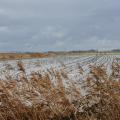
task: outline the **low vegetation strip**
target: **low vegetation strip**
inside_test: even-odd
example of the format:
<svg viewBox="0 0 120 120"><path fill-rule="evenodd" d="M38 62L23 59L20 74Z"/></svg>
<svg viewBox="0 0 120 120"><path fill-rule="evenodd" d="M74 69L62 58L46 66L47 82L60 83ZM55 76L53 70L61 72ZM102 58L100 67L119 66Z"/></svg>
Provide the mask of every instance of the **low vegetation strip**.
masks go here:
<svg viewBox="0 0 120 120"><path fill-rule="evenodd" d="M51 56L49 55L51 54L43 53L0 53L0 60L10 60L23 59L37 58L43 58Z"/></svg>

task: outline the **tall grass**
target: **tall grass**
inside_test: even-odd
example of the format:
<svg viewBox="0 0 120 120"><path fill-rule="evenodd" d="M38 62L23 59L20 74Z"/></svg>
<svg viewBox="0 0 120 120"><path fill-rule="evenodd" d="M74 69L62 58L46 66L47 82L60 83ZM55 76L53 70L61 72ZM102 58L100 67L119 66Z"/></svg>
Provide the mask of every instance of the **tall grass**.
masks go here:
<svg viewBox="0 0 120 120"><path fill-rule="evenodd" d="M81 83L76 83L76 81L71 79L63 69L59 70L52 69L47 72L43 74L37 72L31 73L28 77L26 74L24 65L22 62L18 62L18 70L19 72L17 80L9 78L0 81L0 120L119 120L120 118L120 79L115 75L119 73L120 67L118 63L114 61L112 65L112 74L109 76L105 67L103 66L98 67L94 64L91 68L91 71L85 79L83 79ZM78 65L80 75L85 71ZM81 92L84 91L84 93Z"/></svg>

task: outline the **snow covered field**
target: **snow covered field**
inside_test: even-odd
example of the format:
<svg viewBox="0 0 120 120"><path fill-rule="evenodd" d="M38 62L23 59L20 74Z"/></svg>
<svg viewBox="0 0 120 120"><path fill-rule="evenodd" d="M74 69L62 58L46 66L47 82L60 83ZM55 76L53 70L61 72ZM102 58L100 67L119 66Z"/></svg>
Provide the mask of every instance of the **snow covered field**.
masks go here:
<svg viewBox="0 0 120 120"><path fill-rule="evenodd" d="M115 58L120 58L120 56L118 55L97 55L85 56L81 56L75 55L77 56L62 56L51 58L33 59L31 59L21 60L23 64L25 69L26 75L28 75L34 72L44 73L50 71L51 69L52 68L56 70L60 70L62 69L68 74L72 77L79 79L86 76L90 71L90 66L93 65L100 66L105 65L103 66L107 68L108 75L109 74L111 73L112 62L113 62ZM15 78L17 77L18 71L18 67L17 65L19 60L13 60L9 61L1 61L0 64L0 79L4 80L5 78L6 80L6 75L10 77L11 76ZM82 75L81 77L79 73L81 68L82 71L84 71Z"/></svg>

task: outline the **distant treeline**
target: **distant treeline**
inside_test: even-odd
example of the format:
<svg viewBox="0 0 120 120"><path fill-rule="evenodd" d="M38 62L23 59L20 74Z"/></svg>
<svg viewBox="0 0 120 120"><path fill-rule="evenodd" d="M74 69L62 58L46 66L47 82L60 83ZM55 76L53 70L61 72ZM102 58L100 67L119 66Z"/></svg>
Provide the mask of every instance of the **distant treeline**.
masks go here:
<svg viewBox="0 0 120 120"><path fill-rule="evenodd" d="M103 51L92 49L90 50L79 50L65 51L54 51L40 52L26 52L28 51L24 52L10 52L8 53L21 54L36 54L34 55L38 54L36 55L45 54L49 54L47 53L54 54L59 54L63 53L61 54L68 53L103 53L116 52L120 52L120 49L116 49ZM3 54L4 54L4 53L3 52Z"/></svg>
<svg viewBox="0 0 120 120"><path fill-rule="evenodd" d="M49 51L46 53L54 53L52 54L59 53L103 53L116 52L120 52L120 49L115 49L106 51L102 51L96 50L92 49L94 50L78 50L74 51L76 50L70 51Z"/></svg>
<svg viewBox="0 0 120 120"><path fill-rule="evenodd" d="M113 50L111 51L113 52L120 52L120 49L115 49Z"/></svg>

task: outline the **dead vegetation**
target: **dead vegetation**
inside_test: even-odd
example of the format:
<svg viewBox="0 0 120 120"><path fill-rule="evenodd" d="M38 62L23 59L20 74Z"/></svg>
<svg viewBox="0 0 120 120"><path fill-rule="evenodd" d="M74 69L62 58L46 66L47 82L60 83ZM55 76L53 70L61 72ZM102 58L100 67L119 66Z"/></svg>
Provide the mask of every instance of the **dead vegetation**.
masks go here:
<svg viewBox="0 0 120 120"><path fill-rule="evenodd" d="M42 58L49 57L52 55L45 53L0 53L0 60L10 60L23 59L37 58Z"/></svg>
<svg viewBox="0 0 120 120"><path fill-rule="evenodd" d="M57 71L52 68L47 72L43 74L36 72L31 73L31 75L27 76L25 70L23 62L18 62L18 70L19 72L17 80L11 78L6 80L0 80L0 120L119 120L120 118L120 78L114 75L118 73L120 69L118 61L114 61L112 65L112 73L109 77L104 66L97 67L96 65L91 66L91 71L85 79L81 83L77 83L76 81L71 79L63 69ZM83 75L83 69L79 66L79 73ZM81 93L81 89L84 90L84 94ZM54 81L52 80L54 76Z"/></svg>

